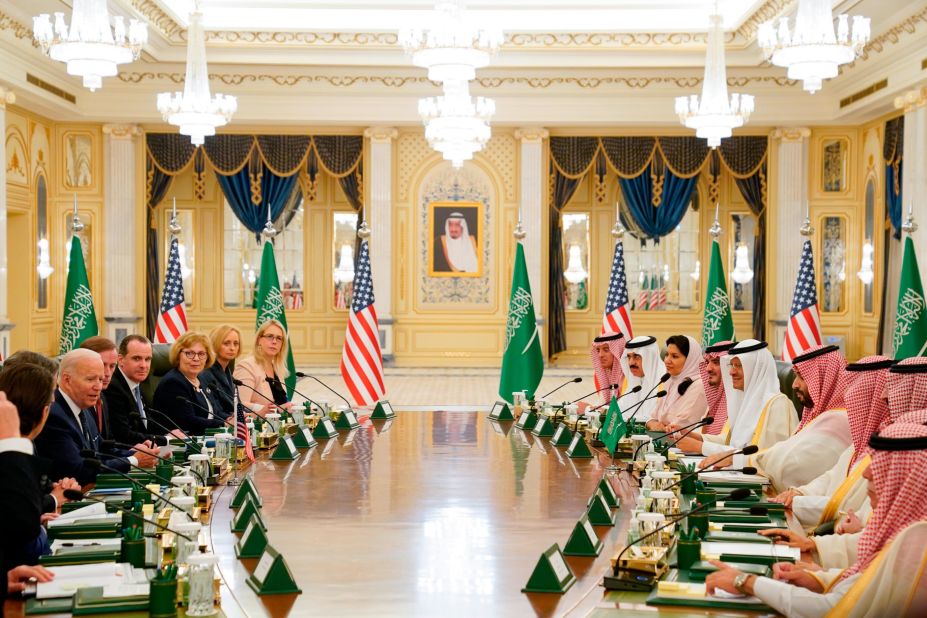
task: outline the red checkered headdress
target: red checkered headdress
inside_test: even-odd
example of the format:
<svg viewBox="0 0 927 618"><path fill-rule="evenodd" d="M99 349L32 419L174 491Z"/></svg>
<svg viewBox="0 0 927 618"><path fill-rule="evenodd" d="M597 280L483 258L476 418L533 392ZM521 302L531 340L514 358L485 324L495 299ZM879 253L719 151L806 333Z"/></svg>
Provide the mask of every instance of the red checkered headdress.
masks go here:
<svg viewBox="0 0 927 618"><path fill-rule="evenodd" d="M817 416L826 411L844 407L844 390L842 376L847 363L843 355L837 346L821 346L814 347L792 360L794 370L806 382L813 406L804 408L801 420L796 432L800 431Z"/></svg>
<svg viewBox="0 0 927 618"><path fill-rule="evenodd" d="M841 579L863 572L881 550L887 547L891 540L910 524L927 519L927 453L927 425L908 423L894 423L872 437L869 444L872 449L872 462L869 469L878 498L872 514L859 539L856 563L841 574Z"/></svg>
<svg viewBox="0 0 927 618"><path fill-rule="evenodd" d="M889 414L893 423L899 417L908 412L927 407L927 357L913 357L898 362L891 368L888 383L888 400Z"/></svg>
<svg viewBox="0 0 927 618"><path fill-rule="evenodd" d="M889 376L889 369L893 361L886 356L869 356L847 366L845 373L845 401L854 451L850 466L868 452L868 439L879 430L888 418L888 408L887 403L882 396Z"/></svg>
<svg viewBox="0 0 927 618"><path fill-rule="evenodd" d="M714 419L713 423L704 429L703 433L719 435L728 418L726 397L722 379L715 387L709 384L708 367L712 361L726 355L729 348L734 346L736 342L722 341L706 348L699 364L699 372L708 405L708 411L706 416Z"/></svg>
<svg viewBox="0 0 927 618"><path fill-rule="evenodd" d="M624 377L620 361L626 345L626 340L621 333L605 332L594 339L590 352L595 374L597 388L604 388L610 384L622 385ZM602 345L606 345L613 356L613 363L610 370L606 370L602 365L598 355L598 348ZM610 402L613 392L609 389L600 393L604 402Z"/></svg>

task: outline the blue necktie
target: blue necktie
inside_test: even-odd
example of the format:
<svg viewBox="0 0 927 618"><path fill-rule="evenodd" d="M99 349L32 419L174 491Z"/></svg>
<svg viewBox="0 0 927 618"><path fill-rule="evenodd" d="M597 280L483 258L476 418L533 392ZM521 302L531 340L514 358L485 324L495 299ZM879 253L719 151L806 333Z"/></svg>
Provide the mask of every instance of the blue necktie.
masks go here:
<svg viewBox="0 0 927 618"><path fill-rule="evenodd" d="M147 419L142 399L139 384L134 388L134 392L137 406L141 419L143 425L147 430Z"/></svg>

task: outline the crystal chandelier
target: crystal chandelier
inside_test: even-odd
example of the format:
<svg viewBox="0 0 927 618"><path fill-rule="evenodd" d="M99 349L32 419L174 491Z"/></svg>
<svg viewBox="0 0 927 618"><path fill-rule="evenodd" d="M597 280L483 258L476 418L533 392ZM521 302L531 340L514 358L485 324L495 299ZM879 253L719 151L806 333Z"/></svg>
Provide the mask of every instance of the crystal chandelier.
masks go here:
<svg viewBox="0 0 927 618"><path fill-rule="evenodd" d="M581 256L581 248L575 244L570 246L569 250L568 267L564 272L564 276L571 284L578 284L587 279L589 273L583 268Z"/></svg>
<svg viewBox="0 0 927 618"><path fill-rule="evenodd" d="M430 146L442 154L444 159L451 161L454 168L459 168L486 144L491 135L489 121L495 112L494 100L483 97L471 97L469 93L468 82L445 82L443 96L419 99L419 113L425 125L425 136Z"/></svg>
<svg viewBox="0 0 927 618"><path fill-rule="evenodd" d="M864 285L871 285L874 277L873 266L873 260L874 248L871 242L867 241L862 248L861 270L857 272L857 276Z"/></svg>
<svg viewBox="0 0 927 618"><path fill-rule="evenodd" d="M799 0L793 29L790 31L788 19L782 16L777 27L771 22L762 23L758 31L758 41L773 65L788 68L788 78L803 81L803 89L813 94L821 88L822 80L838 76L838 66L853 61L870 39L870 19L854 15L851 29L847 15L842 14L838 17L836 35L830 0Z"/></svg>
<svg viewBox="0 0 927 618"><path fill-rule="evenodd" d="M54 60L66 63L68 74L82 77L84 86L93 92L102 86L102 78L117 75L119 65L138 59L142 48L148 41L147 25L135 19L130 19L128 29L122 16L115 16L112 27L106 0L74 0L70 28L65 22L63 12L56 12L53 27L48 14L41 14L33 18L33 35L44 53Z"/></svg>
<svg viewBox="0 0 927 618"><path fill-rule="evenodd" d="M465 21L464 0L437 0L430 22L426 28L406 28L399 32L399 43L412 57L413 65L428 69L429 80L443 83L449 81L469 81L475 78L476 69L488 66L491 57L499 48L503 39L502 32L495 28L479 28Z"/></svg>
<svg viewBox="0 0 927 618"><path fill-rule="evenodd" d="M675 110L681 123L690 128L695 129L697 136L708 140L708 145L713 148L719 145L722 138L730 137L734 128L741 127L749 118L754 109L754 99L752 95L734 93L728 98L722 19L719 14L710 15L706 61L701 97L697 95L677 97L675 103Z"/></svg>
<svg viewBox="0 0 927 618"><path fill-rule="evenodd" d="M157 106L165 121L178 127L181 134L190 136L192 145L203 145L205 136L215 135L215 129L227 124L237 109L237 99L233 96L217 94L211 98L209 87L209 78L206 60L205 37L201 21L202 14L198 9L191 12L188 33L187 59L184 91L172 93L167 92L159 93L157 99Z"/></svg>

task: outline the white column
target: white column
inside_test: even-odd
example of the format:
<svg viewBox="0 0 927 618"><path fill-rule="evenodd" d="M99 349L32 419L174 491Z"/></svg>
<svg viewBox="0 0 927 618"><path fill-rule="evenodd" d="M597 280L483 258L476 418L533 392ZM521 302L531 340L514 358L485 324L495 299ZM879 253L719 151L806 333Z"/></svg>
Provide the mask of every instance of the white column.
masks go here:
<svg viewBox="0 0 927 618"><path fill-rule="evenodd" d="M8 262L7 253L8 249L7 214L7 191L6 172L5 131L6 125L5 121L6 105L15 103L15 95L12 91L0 86L0 353L4 359L10 354L10 332L15 325L9 321L8 312L8 299L10 295L8 288Z"/></svg>
<svg viewBox="0 0 927 618"><path fill-rule="evenodd" d="M104 271L104 334L118 343L125 335L140 332L142 312L138 306L136 293L139 277L144 276L145 266L138 263L136 257L137 223L145 212L145 205L136 203L136 137L141 135L141 131L137 125L103 125L104 139L104 178L105 196L103 216L105 234L104 253L106 264Z"/></svg>
<svg viewBox="0 0 927 618"><path fill-rule="evenodd" d="M810 129L805 127L777 128L771 136L778 141L777 148L776 208L774 217L768 217L768 223L775 231L775 241L767 247L767 261L770 271L775 271L776 288L772 292L772 303L766 303L769 310L767 336L771 351L777 355L781 350L788 322L803 242L798 232L805 217L808 203L809 145Z"/></svg>
<svg viewBox="0 0 927 618"><path fill-rule="evenodd" d="M546 203L545 194L548 184L543 155L543 141L549 137L549 132L544 128L533 127L518 129L514 137L520 141L520 192L519 213L526 236L524 243L525 256L535 309L538 316L538 324L543 326L545 310L541 303L541 290L545 283L542 279L541 256L546 253L542 246L543 239L542 226L544 210ZM541 341L547 341L545 336Z"/></svg>
<svg viewBox="0 0 927 618"><path fill-rule="evenodd" d="M921 248L927 245L927 170L923 169L927 161L927 86L916 90L912 90L896 98L894 102L895 108L904 110L904 135L902 193L902 223L907 219L910 208L918 228L911 236L920 259ZM892 352L892 334L895 322L902 262L903 243L892 240L887 248L885 257L888 261L888 278L885 285L886 295L883 340L883 353L890 356ZM918 265L924 272L924 264L921 260ZM903 232L902 242L905 236Z"/></svg>
<svg viewBox="0 0 927 618"><path fill-rule="evenodd" d="M369 248L372 266L372 272L382 351L385 363L389 363L393 358L392 277L392 176L393 163L392 158L393 142L398 136L398 131L391 127L372 127L365 130L364 136L369 139L369 194L366 200L366 209L365 216L371 231Z"/></svg>

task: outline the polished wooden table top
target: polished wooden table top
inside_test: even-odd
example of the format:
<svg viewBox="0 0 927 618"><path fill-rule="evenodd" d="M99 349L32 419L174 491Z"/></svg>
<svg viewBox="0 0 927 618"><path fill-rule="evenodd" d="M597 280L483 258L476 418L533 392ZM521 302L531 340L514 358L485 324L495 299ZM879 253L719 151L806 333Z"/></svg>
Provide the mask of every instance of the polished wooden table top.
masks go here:
<svg viewBox="0 0 927 618"><path fill-rule="evenodd" d="M569 460L564 451L507 424L508 433L498 433L482 413L436 411L429 413L399 413L393 424L367 423L350 437L345 433L289 462L258 461L253 468L254 479L264 501L263 512L271 544L283 553L304 593L294 598L255 597L245 583L247 572L232 552L233 538L226 531L231 512L220 504L213 517L213 543L220 557L220 569L235 597L249 615L342 616L471 616L586 615L602 598L601 582L620 531L623 537L627 511L619 512L619 526L595 529L606 544L599 558L566 558L578 580L565 595L520 593L542 552L555 542L563 546L605 470L606 459Z"/></svg>

